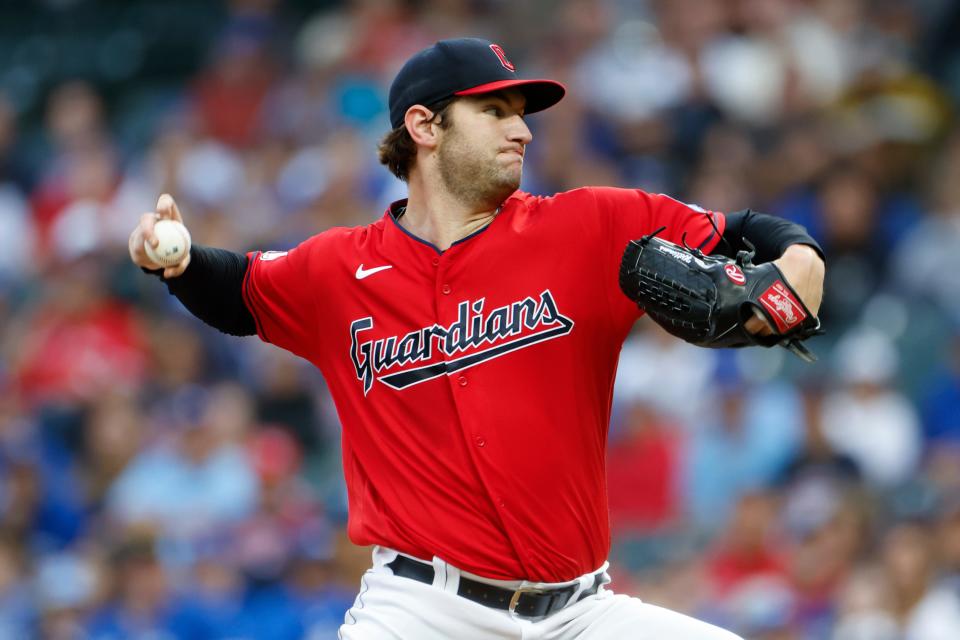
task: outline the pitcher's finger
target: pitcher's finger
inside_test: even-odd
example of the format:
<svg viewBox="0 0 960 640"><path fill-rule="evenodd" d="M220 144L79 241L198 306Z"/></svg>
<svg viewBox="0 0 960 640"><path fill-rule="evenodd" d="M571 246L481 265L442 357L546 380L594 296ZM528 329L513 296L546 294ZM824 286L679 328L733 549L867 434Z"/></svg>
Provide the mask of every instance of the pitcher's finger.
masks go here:
<svg viewBox="0 0 960 640"><path fill-rule="evenodd" d="M182 222L182 217L179 211L178 207L173 198L170 194L164 193L159 198L157 204L157 212L163 219L170 219Z"/></svg>
<svg viewBox="0 0 960 640"><path fill-rule="evenodd" d="M181 262L174 266L164 269L163 277L166 279L177 277L183 274L190 263L190 254L188 253Z"/></svg>
<svg viewBox="0 0 960 640"><path fill-rule="evenodd" d="M139 225L143 241L150 243L152 247L157 248L159 241L154 232L154 226L158 218L156 213L150 212L142 214Z"/></svg>
<svg viewBox="0 0 960 640"><path fill-rule="evenodd" d="M764 317L759 314L758 312L754 311L754 315L746 321L744 328L750 333L755 335L768 336L772 334L773 332L772 328Z"/></svg>

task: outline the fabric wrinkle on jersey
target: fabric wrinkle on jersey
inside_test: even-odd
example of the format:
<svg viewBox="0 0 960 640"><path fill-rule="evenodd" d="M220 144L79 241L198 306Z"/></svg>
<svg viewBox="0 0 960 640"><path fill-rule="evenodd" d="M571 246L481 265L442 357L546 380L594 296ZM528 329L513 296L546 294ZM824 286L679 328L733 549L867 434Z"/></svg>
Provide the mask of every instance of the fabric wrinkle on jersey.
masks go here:
<svg viewBox="0 0 960 640"><path fill-rule="evenodd" d="M342 455L349 500L349 536L358 545L382 545L428 561L434 555L470 573L495 579L564 582L604 564L610 547L604 461L613 385L620 348L640 312L619 290L616 277L625 244L665 224L664 238L710 251L724 230L724 216L637 189L583 188L546 198L515 191L488 226L442 251L402 229L393 216L406 202L393 203L380 220L362 227L331 229L314 236L280 258L251 252L243 299L255 318L259 337L309 360L323 372L343 424ZM359 266L392 266L371 277L357 280Z"/></svg>

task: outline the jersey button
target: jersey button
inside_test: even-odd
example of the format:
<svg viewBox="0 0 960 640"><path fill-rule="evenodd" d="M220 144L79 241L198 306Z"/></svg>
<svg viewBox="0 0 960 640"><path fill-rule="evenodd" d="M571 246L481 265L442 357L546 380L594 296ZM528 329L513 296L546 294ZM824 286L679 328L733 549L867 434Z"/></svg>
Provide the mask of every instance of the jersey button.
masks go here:
<svg viewBox="0 0 960 640"><path fill-rule="evenodd" d="M440 259L438 258L434 258L432 261L432 265L436 267L439 266L440 262Z"/></svg>
<svg viewBox="0 0 960 640"><path fill-rule="evenodd" d="M450 294L452 290L449 284L444 284L442 288L442 293L445 294Z"/></svg>
<svg viewBox="0 0 960 640"><path fill-rule="evenodd" d="M462 375L458 377L457 381L460 386L463 387L467 386L468 382L466 378L466 377Z"/></svg>
<svg viewBox="0 0 960 640"><path fill-rule="evenodd" d="M475 439L476 445L481 448L485 446L485 439L481 436L477 436Z"/></svg>

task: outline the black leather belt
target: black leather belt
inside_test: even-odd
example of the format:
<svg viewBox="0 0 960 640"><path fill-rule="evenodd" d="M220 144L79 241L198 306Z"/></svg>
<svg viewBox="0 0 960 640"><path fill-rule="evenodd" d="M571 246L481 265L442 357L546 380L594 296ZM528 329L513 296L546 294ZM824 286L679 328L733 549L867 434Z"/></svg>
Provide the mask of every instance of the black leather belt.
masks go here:
<svg viewBox="0 0 960 640"><path fill-rule="evenodd" d="M549 589L525 588L514 590L502 588L467 578L461 575L457 595L472 601L495 609L506 610L524 617L542 617L547 616L565 607L578 590L579 584ZM429 584L433 583L435 573L433 565L398 554L396 559L386 564L396 575ZM601 583L601 572L593 576L593 584L579 594L577 601L597 593Z"/></svg>

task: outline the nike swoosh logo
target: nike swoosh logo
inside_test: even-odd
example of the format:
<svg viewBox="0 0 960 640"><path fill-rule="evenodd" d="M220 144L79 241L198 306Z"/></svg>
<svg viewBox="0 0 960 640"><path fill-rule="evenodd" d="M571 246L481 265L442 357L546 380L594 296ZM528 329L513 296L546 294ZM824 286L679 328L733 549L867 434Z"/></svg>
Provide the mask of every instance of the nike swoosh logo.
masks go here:
<svg viewBox="0 0 960 640"><path fill-rule="evenodd" d="M355 275L357 280L361 280L378 272L388 269L392 268L393 265L389 265L377 267L365 270L363 267L363 264L360 264L357 270Z"/></svg>

